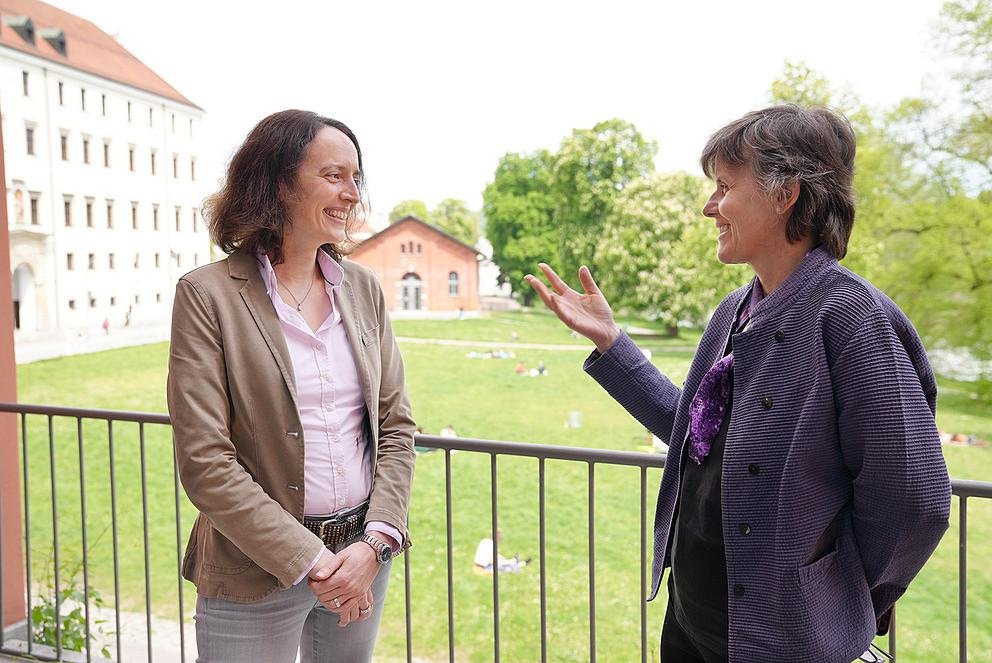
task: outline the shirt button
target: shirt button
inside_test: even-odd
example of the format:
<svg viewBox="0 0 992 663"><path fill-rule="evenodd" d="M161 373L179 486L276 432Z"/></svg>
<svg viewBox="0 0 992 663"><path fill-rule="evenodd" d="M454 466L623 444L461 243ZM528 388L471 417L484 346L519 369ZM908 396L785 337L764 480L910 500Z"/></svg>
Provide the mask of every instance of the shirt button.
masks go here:
<svg viewBox="0 0 992 663"><path fill-rule="evenodd" d="M733 589L735 597L743 597L745 594L745 586L739 583L734 585Z"/></svg>
<svg viewBox="0 0 992 663"><path fill-rule="evenodd" d="M776 341L781 342L783 341L785 337L784 332L780 331L782 330L778 330L774 333L774 337Z"/></svg>
<svg viewBox="0 0 992 663"><path fill-rule="evenodd" d="M773 407L773 400L771 396L764 396L761 400L761 404L764 409L769 410Z"/></svg>
<svg viewBox="0 0 992 663"><path fill-rule="evenodd" d="M752 463L748 465L748 472L753 475L756 475L760 473L760 466L756 464Z"/></svg>
<svg viewBox="0 0 992 663"><path fill-rule="evenodd" d="M747 523L741 523L739 526L739 530L741 535L748 536L751 532L751 526Z"/></svg>

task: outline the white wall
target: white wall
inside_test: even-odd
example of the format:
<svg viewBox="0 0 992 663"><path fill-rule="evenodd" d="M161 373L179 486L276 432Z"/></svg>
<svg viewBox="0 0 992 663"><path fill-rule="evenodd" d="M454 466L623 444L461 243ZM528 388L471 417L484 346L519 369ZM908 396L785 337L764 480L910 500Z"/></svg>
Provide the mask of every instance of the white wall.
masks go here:
<svg viewBox="0 0 992 663"><path fill-rule="evenodd" d="M47 308L21 320L36 320L36 331L98 328L106 315L114 325L122 324L130 305L132 325L167 322L176 279L183 273L210 260L210 242L199 208L216 180L212 173L203 172L204 160L197 158L198 133L202 126L203 110L0 46L0 107L2 111L12 263L12 271L27 263L34 274L37 306ZM39 225L30 224L30 193L38 194ZM34 125L34 156L26 153L26 128ZM64 197L71 196L71 226L65 225ZM107 202L113 200L113 227L108 229ZM92 227L87 225L86 201L92 200ZM132 228L132 202L137 204L137 229ZM89 163L84 163L83 139L89 141ZM67 138L67 160L62 160L61 137ZM158 230L153 229L153 206L158 205ZM24 96L22 74L28 71L28 95ZM104 165L104 143L109 144L109 166ZM151 151L156 153L156 174L151 173ZM178 158L178 178L173 174L173 154ZM180 230L176 231L175 208L180 209ZM191 178L191 163L196 159L196 181ZM134 148L134 172L130 166L129 149ZM23 215L16 215L19 189ZM67 254L73 254L73 269L68 269ZM198 230L192 227L195 207ZM95 259L93 269L88 266L91 253ZM62 103L59 99L59 82L62 86ZM82 108L82 89L87 100Z"/></svg>

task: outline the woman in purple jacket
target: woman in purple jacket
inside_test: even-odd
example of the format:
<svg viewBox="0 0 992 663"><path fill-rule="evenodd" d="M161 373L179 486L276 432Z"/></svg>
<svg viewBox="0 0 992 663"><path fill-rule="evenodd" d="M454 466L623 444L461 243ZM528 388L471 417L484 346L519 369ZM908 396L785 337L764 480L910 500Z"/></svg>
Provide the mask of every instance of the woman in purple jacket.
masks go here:
<svg viewBox="0 0 992 663"><path fill-rule="evenodd" d="M657 594L664 566L672 566L661 646L662 663L776 660L846 663L866 652L874 635L886 631L889 611L930 556L949 523L950 485L934 421L936 386L922 343L908 319L886 295L837 263L845 254L855 215L852 185L856 136L845 117L825 109L780 105L749 113L713 134L702 153L701 167L716 185L702 212L715 223L719 261L750 264L756 274L749 284L729 294L713 313L681 390L655 368L615 324L610 307L585 266L578 271L583 293L571 289L547 264L540 265L551 289L531 275L527 281L566 325L596 344L584 367L628 411L670 447L656 506L652 598Z"/></svg>

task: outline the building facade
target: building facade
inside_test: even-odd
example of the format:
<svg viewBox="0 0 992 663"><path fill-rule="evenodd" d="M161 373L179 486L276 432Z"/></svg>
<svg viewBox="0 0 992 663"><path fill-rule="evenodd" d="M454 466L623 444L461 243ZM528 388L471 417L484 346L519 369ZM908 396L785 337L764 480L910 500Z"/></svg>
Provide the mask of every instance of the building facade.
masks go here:
<svg viewBox="0 0 992 663"><path fill-rule="evenodd" d="M104 325L144 325L168 322L175 281L183 273L210 260L210 240L200 213L201 202L211 188L197 168L197 138L205 113L92 23L35 0L6 0L0 19L0 110L2 114L15 325L18 337L51 330L92 331Z"/></svg>
<svg viewBox="0 0 992 663"><path fill-rule="evenodd" d="M413 216L408 216L367 238L350 254L348 258L369 267L375 272L384 291L387 304L394 314L415 316L438 315L455 315L479 311L479 261L483 256L471 246Z"/></svg>

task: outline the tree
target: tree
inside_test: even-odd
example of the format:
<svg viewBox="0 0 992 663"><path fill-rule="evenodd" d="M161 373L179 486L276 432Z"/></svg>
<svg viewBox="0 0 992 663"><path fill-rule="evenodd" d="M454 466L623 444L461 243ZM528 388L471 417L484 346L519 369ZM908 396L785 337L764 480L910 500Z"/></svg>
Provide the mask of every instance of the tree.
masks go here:
<svg viewBox="0 0 992 663"><path fill-rule="evenodd" d="M431 217L426 204L422 201L414 199L404 200L396 204L389 215L389 222L394 223L408 216L413 216L427 223L431 223Z"/></svg>
<svg viewBox="0 0 992 663"><path fill-rule="evenodd" d="M473 246L478 242L480 231L480 221L478 212L470 210L465 202L458 199L449 198L441 201L431 213L431 218L434 225L465 243Z"/></svg>
<svg viewBox="0 0 992 663"><path fill-rule="evenodd" d="M713 222L700 214L707 197L707 180L684 173L655 174L632 181L618 195L612 212L608 218L596 254L596 277L604 294L615 308L635 310L665 323L673 336L677 334L679 323L686 322L700 326L722 297L749 279L748 272L737 265L722 265L716 257L716 232Z"/></svg>
<svg viewBox="0 0 992 663"><path fill-rule="evenodd" d="M634 125L619 119L612 119L596 124L592 129L574 130L571 136L564 139L553 161L552 193L554 198L554 220L560 232L558 252L560 273L574 274L581 264L593 261L604 223L613 210L615 198L632 181L654 171L653 159L657 151L657 145L640 134Z"/></svg>
<svg viewBox="0 0 992 663"><path fill-rule="evenodd" d="M499 162L492 182L483 191L483 212L486 219L486 234L493 247L493 262L500 268L500 283L509 283L513 292L522 298L524 305L530 306L534 296L532 289L523 279L524 275L536 272L538 261L553 261L557 258L558 234L553 221L554 202L551 193L551 164L553 157L548 151L542 150L529 155L507 153Z"/></svg>

